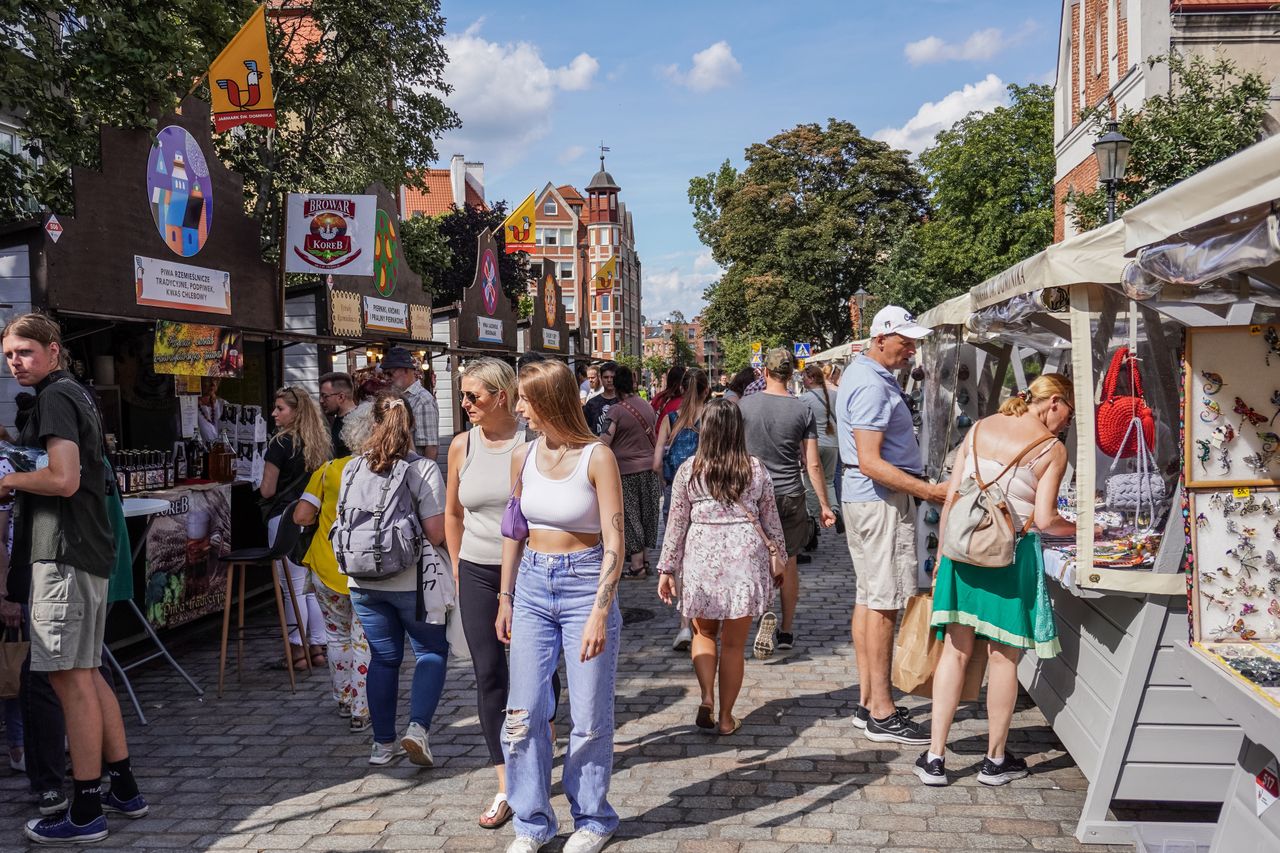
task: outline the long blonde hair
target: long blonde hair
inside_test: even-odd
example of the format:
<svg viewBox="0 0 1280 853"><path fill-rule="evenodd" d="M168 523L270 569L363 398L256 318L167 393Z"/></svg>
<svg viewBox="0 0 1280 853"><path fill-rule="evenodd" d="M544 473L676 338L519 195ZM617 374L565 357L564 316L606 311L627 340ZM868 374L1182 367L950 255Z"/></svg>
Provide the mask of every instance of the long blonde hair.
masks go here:
<svg viewBox="0 0 1280 853"><path fill-rule="evenodd" d="M282 400L294 410L295 416L292 423L278 432L276 437L290 437L296 445L300 443L306 471L315 471L332 457L332 433L317 402L304 390L295 386L286 386L276 390L275 399Z"/></svg>
<svg viewBox="0 0 1280 853"><path fill-rule="evenodd" d="M579 395L578 385L571 370L562 362L550 358L524 364L519 371L519 393L535 411L543 433L555 441L575 448L584 446L597 440L588 427Z"/></svg>
<svg viewBox="0 0 1280 853"><path fill-rule="evenodd" d="M514 370L510 365L496 358L482 357L466 364L462 371L464 377L473 378L484 384L490 393L506 392L506 406L510 414L514 415L517 395L517 378Z"/></svg>
<svg viewBox="0 0 1280 853"><path fill-rule="evenodd" d="M374 429L363 445L363 454L373 472L383 474L391 470L395 461L405 458L415 450L413 441L414 419L408 403L399 391L383 390L375 396L373 404Z"/></svg>
<svg viewBox="0 0 1280 853"><path fill-rule="evenodd" d="M1028 412L1031 404L1051 399L1055 396L1063 400L1074 410L1074 386L1070 379L1059 373L1042 374L1031 383L1027 390L1004 401L999 408L999 414L1020 417Z"/></svg>

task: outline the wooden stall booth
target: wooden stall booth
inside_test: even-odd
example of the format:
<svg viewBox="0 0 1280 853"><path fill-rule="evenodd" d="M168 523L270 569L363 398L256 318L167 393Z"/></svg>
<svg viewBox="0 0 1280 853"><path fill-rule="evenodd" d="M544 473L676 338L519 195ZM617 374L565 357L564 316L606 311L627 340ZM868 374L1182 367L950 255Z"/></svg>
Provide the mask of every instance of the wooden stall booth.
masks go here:
<svg viewBox="0 0 1280 853"><path fill-rule="evenodd" d="M1176 638L1175 669L1204 701L1241 728L1244 737L1219 743L1212 759L1229 767L1214 780L1225 800L1210 847L1214 853L1280 851L1280 769L1280 561L1280 436L1275 431L1280 394L1280 138L1270 138L1218 164L1125 213L1126 248L1134 258L1121 283L1127 296L1184 328L1182 432L1185 532L1189 555L1188 604L1191 631Z"/></svg>
<svg viewBox="0 0 1280 853"><path fill-rule="evenodd" d="M1007 394L1022 390L1041 372L1066 372L1075 384L1076 420L1067 442L1072 461L1058 505L1079 524L1075 542L1046 540L1045 559L1063 652L1048 661L1027 653L1020 669L1020 679L1090 783L1075 835L1086 843L1133 843L1146 850L1172 843L1198 849L1207 846L1210 823L1115 818L1113 808L1127 804L1195 805L1219 802L1239 730L1179 679L1175 648L1187 631L1178 463L1180 459L1178 370L1182 330L1145 307L1131 306L1115 289L1124 267L1124 224L1114 223L1056 245L975 287L969 294L971 313L964 321L944 324L925 348L926 463L930 476L948 476L951 457L972 422L995 411ZM1096 422L1109 394L1103 391L1115 352L1125 345L1137 351L1145 400L1154 413L1152 478L1159 480L1162 499L1138 512L1108 508L1106 484L1112 476L1135 473L1132 459L1116 460L1099 449ZM1107 533L1095 540L1094 523L1104 523Z"/></svg>

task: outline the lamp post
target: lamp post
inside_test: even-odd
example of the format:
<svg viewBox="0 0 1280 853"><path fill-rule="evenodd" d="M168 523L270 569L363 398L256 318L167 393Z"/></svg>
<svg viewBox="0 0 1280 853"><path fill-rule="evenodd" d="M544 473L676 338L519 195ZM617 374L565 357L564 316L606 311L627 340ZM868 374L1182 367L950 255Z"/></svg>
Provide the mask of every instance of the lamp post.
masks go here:
<svg viewBox="0 0 1280 853"><path fill-rule="evenodd" d="M853 319L854 321L855 339L860 339L862 335L862 314L870 295L864 288L859 287L852 297L851 313L854 315Z"/></svg>
<svg viewBox="0 0 1280 853"><path fill-rule="evenodd" d="M1116 216L1116 196L1119 183L1124 179L1127 162L1132 144L1131 140L1119 131L1118 123L1113 119L1108 121L1104 134L1092 145L1099 169L1099 181L1106 187L1107 197L1107 223L1113 222Z"/></svg>

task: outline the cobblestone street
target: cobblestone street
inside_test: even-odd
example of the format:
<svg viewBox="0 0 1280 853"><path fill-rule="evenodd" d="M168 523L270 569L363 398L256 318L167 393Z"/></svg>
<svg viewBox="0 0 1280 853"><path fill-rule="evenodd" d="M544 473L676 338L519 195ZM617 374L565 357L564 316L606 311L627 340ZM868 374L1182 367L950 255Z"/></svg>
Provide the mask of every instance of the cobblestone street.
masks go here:
<svg viewBox="0 0 1280 853"><path fill-rule="evenodd" d="M749 662L738 714L745 724L732 739L709 737L693 726L697 690L687 656L669 649L677 618L656 599L653 580L626 583L621 601L628 616L618 674L616 763L611 796L624 821L610 850L703 853L832 850L1106 850L1077 844L1072 836L1087 782L1025 696L1014 721L1011 748L1030 762L1033 776L1002 789L981 787L974 777L986 742L974 707L962 711L951 743L950 770L960 777L948 788L926 788L910 772L918 748L879 746L863 739L849 721L856 697L856 677L848 631L852 577L841 536L827 532L812 563L802 567L803 585L796 649L765 663ZM475 716L470 662L454 662L430 739L437 766L421 771L404 761L381 769L367 765L368 735L352 735L324 693L324 677L302 678L296 695L289 694L285 675L264 668L278 651L278 640L254 640L242 686L231 676L226 697L216 700L217 626L210 627L176 644L175 653L210 692L200 702L173 673L157 664L134 674L151 725L141 727L126 707L134 765L153 811L137 823L112 816L110 838L95 850L502 850L512 835L510 827L488 832L475 824L495 790ZM35 814L23 777L0 776L1 849L21 849L21 822ZM547 849L558 850L571 826L557 761L555 798L563 835ZM259 609L254 624L267 624L270 611ZM561 750L568 731L562 715Z"/></svg>

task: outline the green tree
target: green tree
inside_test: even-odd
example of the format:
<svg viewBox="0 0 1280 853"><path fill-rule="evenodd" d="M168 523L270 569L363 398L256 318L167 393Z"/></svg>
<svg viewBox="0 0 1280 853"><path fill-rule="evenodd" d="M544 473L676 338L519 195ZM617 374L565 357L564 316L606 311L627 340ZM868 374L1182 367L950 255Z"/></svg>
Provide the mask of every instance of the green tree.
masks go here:
<svg viewBox="0 0 1280 853"><path fill-rule="evenodd" d="M742 331L756 339L819 340L826 346L849 337L846 302L857 289L870 284L875 267L900 225L921 220L926 210L924 182L903 153L863 136L852 123L830 119L825 126L805 123L745 150L746 167L740 172L727 161L716 171L690 181L689 192L697 233L725 274L705 290L704 321L721 339Z"/></svg>
<svg viewBox="0 0 1280 853"><path fill-rule="evenodd" d="M505 294L516 304L528 291L532 278L527 254L520 252L509 254L504 252L505 238L500 226L506 215L506 202L501 200L487 210L469 205L460 208L454 205L450 211L437 217L412 219L404 223L402 238L405 243L406 264L423 278L424 287L433 292L433 303L437 308L460 300L463 289L473 282L476 269L477 238L485 230L494 231L498 250L499 272Z"/></svg>
<svg viewBox="0 0 1280 853"><path fill-rule="evenodd" d="M401 222L399 238L407 266L422 277L424 290L432 293L437 289L435 284L456 262L448 239L441 228L441 217L415 216Z"/></svg>
<svg viewBox="0 0 1280 853"><path fill-rule="evenodd" d="M1171 80L1170 92L1146 99L1138 111L1125 110L1118 118L1120 130L1133 141L1125 176L1117 190L1117 213L1121 212L1258 141L1263 137L1270 92L1268 83L1257 72L1242 72L1235 62L1226 58L1186 57L1175 53L1147 60L1150 67L1167 62ZM1086 189L1073 187L1068 196L1073 224L1080 230L1090 230L1106 222L1106 191L1102 186ZM1104 116L1096 113L1091 117L1100 129Z"/></svg>
<svg viewBox="0 0 1280 853"><path fill-rule="evenodd" d="M656 380L665 375L670 366L670 362L661 356L653 355L642 360L642 368L652 380Z"/></svg>

